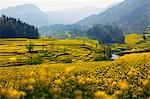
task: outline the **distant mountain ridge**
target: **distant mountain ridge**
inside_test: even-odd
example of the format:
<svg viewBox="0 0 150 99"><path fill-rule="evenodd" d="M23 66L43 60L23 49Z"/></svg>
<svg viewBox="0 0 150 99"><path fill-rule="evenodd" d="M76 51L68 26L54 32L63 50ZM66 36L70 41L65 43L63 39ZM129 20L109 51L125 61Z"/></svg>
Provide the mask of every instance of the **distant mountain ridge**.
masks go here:
<svg viewBox="0 0 150 99"><path fill-rule="evenodd" d="M41 11L38 7L33 4L25 4L21 5L18 5L14 7L10 7L5 9L0 10L0 15L5 14L7 16L13 17L16 18L20 18L20 20L21 20L32 25L39 27L45 25L63 24L71 24L77 22L82 19L84 19L84 18L93 14L97 14L100 13L101 9L91 6L86 6L81 8L75 9L67 9L60 11L53 11L45 12Z"/></svg>
<svg viewBox="0 0 150 99"><path fill-rule="evenodd" d="M143 32L146 27L150 24L150 1L148 0L125 0L119 4L111 8L110 8L102 13L100 13L100 14L88 17L82 20L77 23L78 24L84 27L87 27L92 25L93 24L100 24L115 23L121 27L124 33L132 33L134 32L139 33Z"/></svg>
<svg viewBox="0 0 150 99"><path fill-rule="evenodd" d="M19 5L14 7L10 7L2 10L0 10L0 14L4 14L8 16L16 18L20 18L20 20L21 20L35 26L39 26L37 27L44 25L54 24L63 23L63 21L54 19L48 16L37 7L35 5L31 4L22 4L24 5Z"/></svg>
<svg viewBox="0 0 150 99"><path fill-rule="evenodd" d="M69 25L57 25L41 27L40 30L40 32L44 31L44 33L46 33L50 35L54 33L57 34L69 32L73 33L75 35L83 35L89 37L95 38L101 41L104 37L105 40L103 40L104 44L106 41L105 41L107 38L107 44L109 41L109 44L112 38L112 42L116 42L116 39L121 41L118 42L123 42L124 36L123 38L123 33L139 33L143 33L147 27L150 23L150 8L149 10L150 1L148 0L126 0L107 9L106 8L103 12L96 15L92 15L74 24L67 26ZM113 26L115 24L118 28L118 33L116 30L117 30L115 26ZM100 24L100 26L98 25L95 24ZM113 25L112 26L108 26L111 25ZM101 28L101 32L100 30ZM115 33L117 32L117 34ZM76 27L77 26L79 27ZM93 27L94 26L96 27ZM123 29L123 32L122 31ZM87 33L88 32L90 33Z"/></svg>
<svg viewBox="0 0 150 99"><path fill-rule="evenodd" d="M80 8L74 9L67 9L59 11L51 11L47 12L47 15L53 17L57 19L61 19L68 23L68 24L72 24L77 22L83 19L88 16L97 14L101 12L103 8L98 8L91 6L85 6Z"/></svg>

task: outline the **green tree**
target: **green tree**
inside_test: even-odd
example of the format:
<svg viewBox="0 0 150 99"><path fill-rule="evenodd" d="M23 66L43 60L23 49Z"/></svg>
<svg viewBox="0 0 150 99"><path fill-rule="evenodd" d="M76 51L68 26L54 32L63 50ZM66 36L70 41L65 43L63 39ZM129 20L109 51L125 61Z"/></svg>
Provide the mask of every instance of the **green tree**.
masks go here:
<svg viewBox="0 0 150 99"><path fill-rule="evenodd" d="M4 15L3 14L0 18L0 38L29 38L34 39L39 38L39 36L38 29L35 27L31 25L25 23L21 21L19 20L21 19L10 18L12 17L7 17Z"/></svg>
<svg viewBox="0 0 150 99"><path fill-rule="evenodd" d="M144 41L147 39L145 34L144 33L142 37Z"/></svg>
<svg viewBox="0 0 150 99"><path fill-rule="evenodd" d="M28 52L32 53L34 45L31 41L27 46L26 44L26 48L28 49Z"/></svg>

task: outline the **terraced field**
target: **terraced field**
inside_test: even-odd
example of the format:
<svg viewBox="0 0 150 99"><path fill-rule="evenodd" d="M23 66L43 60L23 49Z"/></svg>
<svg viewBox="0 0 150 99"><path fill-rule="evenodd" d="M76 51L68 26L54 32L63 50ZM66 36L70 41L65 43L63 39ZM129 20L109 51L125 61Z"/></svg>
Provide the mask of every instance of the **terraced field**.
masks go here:
<svg viewBox="0 0 150 99"><path fill-rule="evenodd" d="M0 66L4 66L19 65L24 65L24 61L25 61L31 58L32 55L32 58L40 57L47 63L54 63L65 62L66 58L71 60L73 62L89 61L93 61L94 60L94 56L96 53L98 42L93 40L61 40L43 39L34 40L24 39L1 39L0 42L1 47L0 48ZM34 45L33 52L31 53L29 53L27 48L26 47L27 45L31 43L31 41ZM103 52L104 49L101 44L99 46ZM15 65L12 61L15 60L16 59Z"/></svg>

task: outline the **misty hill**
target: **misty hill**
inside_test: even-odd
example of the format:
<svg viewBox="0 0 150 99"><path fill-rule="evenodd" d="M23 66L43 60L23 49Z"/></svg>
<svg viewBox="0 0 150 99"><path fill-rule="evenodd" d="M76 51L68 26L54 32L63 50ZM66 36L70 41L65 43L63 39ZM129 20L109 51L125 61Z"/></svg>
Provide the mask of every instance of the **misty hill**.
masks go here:
<svg viewBox="0 0 150 99"><path fill-rule="evenodd" d="M75 22L77 22L82 19L84 19L84 18L93 14L97 14L101 12L102 9L101 9L94 7L90 6L86 6L81 8L75 9L67 9L60 11L54 11L44 12L39 9L36 5L30 4L22 4L24 5L19 5L14 7L10 7L5 9L0 10L0 15L4 14L11 17L18 18L23 21L25 22L39 27L45 25L64 24L71 24Z"/></svg>
<svg viewBox="0 0 150 99"><path fill-rule="evenodd" d="M91 15L93 16L99 13L101 13L114 6L118 5L119 4L118 2L113 4L112 4L108 6L105 8L98 8L91 6L85 6L81 8L75 9L67 9L60 11L53 11L47 12L48 15L52 17L59 18L57 19L62 19L66 21L68 23L76 22L76 21L81 19L85 17L87 17ZM40 32L43 33L40 35L51 34L49 35L54 34L65 33L69 31L73 32L75 30L79 31L83 31L83 29L80 24L72 23L74 24L63 24L47 25L39 27Z"/></svg>
<svg viewBox="0 0 150 99"><path fill-rule="evenodd" d="M1 10L0 11L1 16L3 14L4 14L10 17L18 18L23 21L35 26L39 26L51 24L51 25L54 24L63 23L63 21L62 21L58 19L59 20L49 17L51 16L48 16L37 7L35 5L31 4L23 4L25 5L14 6L16 7L11 7Z"/></svg>
<svg viewBox="0 0 150 99"><path fill-rule="evenodd" d="M70 24L73 23L77 22L83 19L88 16L93 15L100 13L103 9L104 8L98 8L91 6L84 6L84 7L76 9L69 9L69 8L64 10L58 11L53 11L47 12L47 15L53 18L64 20L66 22Z"/></svg>
<svg viewBox="0 0 150 99"><path fill-rule="evenodd" d="M121 27L124 33L132 33L134 32L139 33L143 32L150 22L150 9L149 4L150 6L150 1L148 0L126 0L124 1L118 5L111 8L110 8L102 13L101 13L97 15L93 15L82 20L77 23L84 27L86 27L90 26L94 24L103 24L112 23L114 22Z"/></svg>

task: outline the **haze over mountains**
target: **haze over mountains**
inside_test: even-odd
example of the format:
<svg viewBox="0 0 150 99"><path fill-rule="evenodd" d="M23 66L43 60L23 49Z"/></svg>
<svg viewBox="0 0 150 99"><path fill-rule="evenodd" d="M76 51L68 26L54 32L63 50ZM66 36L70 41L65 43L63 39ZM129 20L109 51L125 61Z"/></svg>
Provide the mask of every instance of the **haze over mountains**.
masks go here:
<svg viewBox="0 0 150 99"><path fill-rule="evenodd" d="M109 24L115 23L122 29L124 33L142 33L149 24L150 22L150 1L148 0L125 0L123 2L111 5L108 7L104 9L105 8L98 8L91 6L87 6L77 9L68 9L60 11L56 11L42 12L39 8L32 4L28 4L20 5L15 7L11 7L1 10L0 9L0 14L4 14L11 17L18 18L21 20L30 24L39 27L44 26L46 27L39 28L41 32L49 32L47 33L53 32L57 33L58 30L61 33L60 27L63 31L62 32L67 31L68 31L68 25L65 24L70 24L69 26L69 30L75 29L79 29L75 27L80 27L84 29L88 28L94 24L101 24L106 25L104 24L111 23ZM63 24L61 25L56 25L54 24Z"/></svg>
<svg viewBox="0 0 150 99"><path fill-rule="evenodd" d="M87 27L93 24L102 24L113 23L113 22L120 26L124 33L139 33L143 32L150 22L150 1L148 0L126 0L124 1L118 5L111 8L110 8L104 12L97 15L95 15L88 17L83 20L80 21L76 24L78 24L84 27Z"/></svg>
<svg viewBox="0 0 150 99"><path fill-rule="evenodd" d="M100 13L101 9L91 6L86 6L81 8L75 9L66 9L62 11L57 11L53 12L53 11L46 12L42 12L36 5L30 4L22 4L24 5L19 5L14 7L10 7L2 10L0 10L0 14L4 14L11 17L18 18L23 21L35 26L39 26L38 27L45 25L64 24L70 24L78 21L84 18L93 14L97 14Z"/></svg>
<svg viewBox="0 0 150 99"><path fill-rule="evenodd" d="M92 15L74 24L72 24L72 26L65 25L57 26L59 25L50 26L46 26L39 29L43 32L52 33L58 33L62 32L75 30L81 28L79 29L84 29L84 30L89 28L93 25L96 24L100 24L104 25L110 23L108 24L112 24L114 23L120 27L123 31L123 33L143 33L148 26L149 26L150 22L150 1L148 0L126 0L122 2L109 8L102 12L97 15ZM78 26L78 28L75 27ZM71 27L73 28L70 28Z"/></svg>
<svg viewBox="0 0 150 99"><path fill-rule="evenodd" d="M23 4L25 5L20 5L15 7L11 7L4 9L0 11L0 14L4 14L10 17L19 18L21 18L19 19L25 22L35 26L39 26L53 24L61 23L63 21L57 20L56 20L48 16L37 7L35 5L31 4Z"/></svg>
<svg viewBox="0 0 150 99"><path fill-rule="evenodd" d="M63 20L67 23L69 24L78 22L79 21L83 19L88 16L93 15L95 15L99 13L104 9L102 8L98 8L91 6L83 6L85 7L74 9L68 9L70 8L60 11L53 11L55 12L51 11L47 12L47 15L54 18L58 19L62 19Z"/></svg>
<svg viewBox="0 0 150 99"><path fill-rule="evenodd" d="M82 29L86 29L90 27L95 24L100 24L104 25L109 23L110 24L114 23L120 27L123 31L123 33L143 33L148 26L149 26L150 22L150 1L148 0L126 0L122 2L109 8L96 15L92 15L76 23L74 23L82 28ZM75 28L71 28L73 29L68 28L67 29L68 25L66 27L62 25L58 27L57 25L54 26L47 26L40 28L40 30L49 33L56 32L54 33L61 32L59 27L62 27L62 32L70 30L79 29L74 27ZM73 24L69 27L73 27L75 25Z"/></svg>

